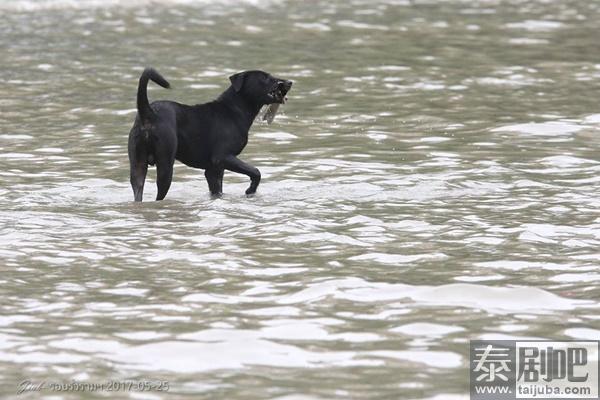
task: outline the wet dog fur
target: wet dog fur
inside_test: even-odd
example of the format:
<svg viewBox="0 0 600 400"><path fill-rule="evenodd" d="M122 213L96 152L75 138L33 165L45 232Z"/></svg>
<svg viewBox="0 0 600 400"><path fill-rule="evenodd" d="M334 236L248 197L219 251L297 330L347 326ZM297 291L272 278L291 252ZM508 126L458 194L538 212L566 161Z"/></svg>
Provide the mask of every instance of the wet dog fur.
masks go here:
<svg viewBox="0 0 600 400"><path fill-rule="evenodd" d="M150 104L147 97L147 86L149 79L165 88L170 88L169 83L154 69L146 68L140 77L137 95L137 116L129 135L128 150L130 165L130 179L135 201L142 201L144 184L149 164L157 167L157 192L156 201L164 199L171 185L175 159L192 168L204 169L210 192L213 197L221 197L223 176L225 170L243 174L250 178L251 183L246 192L247 196L255 193L260 182L261 175L259 170L238 158L248 141L248 132L262 105L285 102L287 93L293 85L291 81L277 78L263 71L247 71L234 74L230 78L231 85L214 101L197 105L187 105L169 101L156 101Z"/></svg>

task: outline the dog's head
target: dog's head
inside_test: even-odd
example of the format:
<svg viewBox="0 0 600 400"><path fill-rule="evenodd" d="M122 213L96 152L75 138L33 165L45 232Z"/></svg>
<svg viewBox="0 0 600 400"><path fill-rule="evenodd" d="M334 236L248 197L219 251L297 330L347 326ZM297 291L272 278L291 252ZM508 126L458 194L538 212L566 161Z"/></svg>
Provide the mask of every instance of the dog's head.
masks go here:
<svg viewBox="0 0 600 400"><path fill-rule="evenodd" d="M287 100L286 96L292 85L292 81L277 78L263 71L254 70L241 72L230 76L232 86L236 92L252 101L260 104L260 105L277 103L282 104Z"/></svg>

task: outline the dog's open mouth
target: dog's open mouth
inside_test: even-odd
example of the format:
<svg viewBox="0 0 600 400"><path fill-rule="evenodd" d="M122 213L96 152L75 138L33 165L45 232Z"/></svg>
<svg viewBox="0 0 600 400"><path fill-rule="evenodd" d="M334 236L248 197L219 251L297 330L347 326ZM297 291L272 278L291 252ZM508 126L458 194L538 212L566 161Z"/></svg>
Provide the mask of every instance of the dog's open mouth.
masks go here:
<svg viewBox="0 0 600 400"><path fill-rule="evenodd" d="M291 87L292 83L289 81L282 81L278 82L269 95L276 103L284 104L287 100L286 96Z"/></svg>

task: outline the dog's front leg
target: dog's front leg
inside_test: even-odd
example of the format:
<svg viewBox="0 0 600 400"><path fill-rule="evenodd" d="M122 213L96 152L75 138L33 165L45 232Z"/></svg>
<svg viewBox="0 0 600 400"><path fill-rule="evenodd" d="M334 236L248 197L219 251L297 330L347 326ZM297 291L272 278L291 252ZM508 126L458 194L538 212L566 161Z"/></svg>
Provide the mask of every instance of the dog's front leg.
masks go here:
<svg viewBox="0 0 600 400"><path fill-rule="evenodd" d="M251 184L249 188L244 192L248 195L255 193L260 182L261 176L260 171L256 168L240 160L236 156L230 155L223 160L223 164L224 168L230 171L247 175L251 180Z"/></svg>

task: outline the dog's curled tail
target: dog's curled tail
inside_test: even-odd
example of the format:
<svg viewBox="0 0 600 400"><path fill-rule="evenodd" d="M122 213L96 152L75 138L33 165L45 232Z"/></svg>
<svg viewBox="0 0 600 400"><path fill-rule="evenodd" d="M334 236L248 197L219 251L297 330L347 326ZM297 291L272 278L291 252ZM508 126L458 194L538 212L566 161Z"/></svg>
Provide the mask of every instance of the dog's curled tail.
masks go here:
<svg viewBox="0 0 600 400"><path fill-rule="evenodd" d="M150 106L147 95L147 88L148 80L151 80L157 84L164 88L170 88L169 82L158 73L155 69L148 67L143 72L139 80L137 96L137 107L140 118L144 121L155 119L156 115Z"/></svg>

